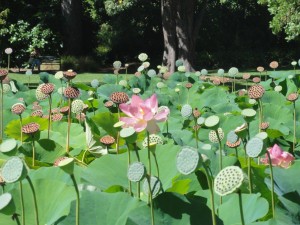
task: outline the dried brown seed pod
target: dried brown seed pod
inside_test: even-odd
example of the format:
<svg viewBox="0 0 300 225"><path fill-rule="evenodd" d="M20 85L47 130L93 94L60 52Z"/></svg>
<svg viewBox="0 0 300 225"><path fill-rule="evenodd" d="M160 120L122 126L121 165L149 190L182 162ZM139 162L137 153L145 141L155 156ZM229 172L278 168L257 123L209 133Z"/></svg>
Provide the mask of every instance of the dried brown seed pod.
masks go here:
<svg viewBox="0 0 300 225"><path fill-rule="evenodd" d="M68 70L68 71L63 72L63 76L68 80L71 80L75 78L77 74L77 73L72 70Z"/></svg>
<svg viewBox="0 0 300 225"><path fill-rule="evenodd" d="M69 106L65 106L60 109L60 113L65 114L63 115L67 115L69 111Z"/></svg>
<svg viewBox="0 0 300 225"><path fill-rule="evenodd" d="M27 124L23 126L22 127L22 132L26 134L33 134L37 132L39 130L40 126L38 123L33 122L28 124Z"/></svg>
<svg viewBox="0 0 300 225"><path fill-rule="evenodd" d="M261 81L260 77L255 77L251 80L255 83L259 83Z"/></svg>
<svg viewBox="0 0 300 225"><path fill-rule="evenodd" d="M68 87L66 88L65 88L64 92L64 96L67 98L73 99L79 97L80 93L79 89L78 89L74 87Z"/></svg>
<svg viewBox="0 0 300 225"><path fill-rule="evenodd" d="M293 102L297 100L298 98L298 93L292 93L287 96L287 100Z"/></svg>
<svg viewBox="0 0 300 225"><path fill-rule="evenodd" d="M2 81L7 77L8 73L8 71L3 69L0 69L0 81Z"/></svg>
<svg viewBox="0 0 300 225"><path fill-rule="evenodd" d="M245 73L242 75L243 79L247 80L248 79L251 77L250 73Z"/></svg>
<svg viewBox="0 0 300 225"><path fill-rule="evenodd" d="M269 127L269 122L262 122L260 125L260 129L265 130Z"/></svg>
<svg viewBox="0 0 300 225"><path fill-rule="evenodd" d="M252 86L251 86L248 91L248 94L249 98L254 99L260 99L263 95L265 91L264 87L261 85L257 84Z"/></svg>
<svg viewBox="0 0 300 225"><path fill-rule="evenodd" d="M20 103L18 103L14 104L11 108L11 112L17 115L21 115L25 110L26 108L24 104Z"/></svg>
<svg viewBox="0 0 300 225"><path fill-rule="evenodd" d="M35 111L31 113L31 116L43 117L43 111L41 110L35 110Z"/></svg>
<svg viewBox="0 0 300 225"><path fill-rule="evenodd" d="M114 103L112 101L108 101L104 103L104 105L107 109L108 108L112 107Z"/></svg>
<svg viewBox="0 0 300 225"><path fill-rule="evenodd" d="M189 83L186 83L185 87L188 89L192 88L193 84L188 82Z"/></svg>
<svg viewBox="0 0 300 225"><path fill-rule="evenodd" d="M52 121L61 121L63 117L64 116L60 113L56 113L54 114L53 114L51 118L52 118Z"/></svg>
<svg viewBox="0 0 300 225"><path fill-rule="evenodd" d="M80 121L78 122L84 122L86 117L87 116L83 113L79 113L76 115L76 119Z"/></svg>
<svg viewBox="0 0 300 225"><path fill-rule="evenodd" d="M196 119L197 118L201 116L201 112L197 109L199 108L195 108L193 111L193 115Z"/></svg>
<svg viewBox="0 0 300 225"><path fill-rule="evenodd" d="M48 95L52 94L53 90L54 92L55 86L55 85L51 83L45 83L41 88L41 92L46 95Z"/></svg>
<svg viewBox="0 0 300 225"><path fill-rule="evenodd" d="M231 148L235 148L239 146L241 143L241 139L240 138L234 143L232 143L228 141L226 143L227 146Z"/></svg>
<svg viewBox="0 0 300 225"><path fill-rule="evenodd" d="M258 68L257 66L257 71L261 73L262 72L264 71L264 67L260 66Z"/></svg>
<svg viewBox="0 0 300 225"><path fill-rule="evenodd" d="M129 101L129 96L124 92L115 92L111 94L110 97L111 101L113 101L113 102L118 104L125 103Z"/></svg>
<svg viewBox="0 0 300 225"><path fill-rule="evenodd" d="M278 68L279 64L277 61L273 61L269 64L270 68L274 69Z"/></svg>
<svg viewBox="0 0 300 225"><path fill-rule="evenodd" d="M109 135L104 135L106 136L103 136L100 140L101 143L106 145L110 145L114 143L115 141L114 137L113 137Z"/></svg>

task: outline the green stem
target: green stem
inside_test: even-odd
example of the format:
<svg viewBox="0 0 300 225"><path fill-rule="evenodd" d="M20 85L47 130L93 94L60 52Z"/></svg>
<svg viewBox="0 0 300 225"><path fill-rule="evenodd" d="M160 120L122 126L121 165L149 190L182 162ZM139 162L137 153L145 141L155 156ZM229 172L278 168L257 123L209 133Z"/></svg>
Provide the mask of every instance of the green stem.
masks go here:
<svg viewBox="0 0 300 225"><path fill-rule="evenodd" d="M238 157L238 151L236 146L235 148L235 152L237 159Z"/></svg>
<svg viewBox="0 0 300 225"><path fill-rule="evenodd" d="M205 170L205 173L207 180L210 192L210 196L212 207L212 212L211 210L212 216L213 225L216 225L217 224L216 221L215 204L214 203L214 194L212 182L212 178L209 174L209 172L206 165L205 164L204 162L203 165L203 166Z"/></svg>
<svg viewBox="0 0 300 225"><path fill-rule="evenodd" d="M148 131L147 134L147 138L148 154L148 184L149 192L150 202L151 218L151 224L154 225L154 214L153 203L153 199L151 185L151 160L150 156L151 158L150 151L151 151L150 148L150 136Z"/></svg>
<svg viewBox="0 0 300 225"><path fill-rule="evenodd" d="M263 114L262 103L260 99L258 99L259 113L259 132L261 132L261 124L263 120Z"/></svg>
<svg viewBox="0 0 300 225"><path fill-rule="evenodd" d="M242 225L245 225L244 216L243 212L242 197L241 191L239 189L238 193L239 201L239 205L240 211L241 221Z"/></svg>
<svg viewBox="0 0 300 225"><path fill-rule="evenodd" d="M218 139L219 147L219 171L223 170L222 169L222 152L223 154L222 150L222 146L220 137L217 128L215 131Z"/></svg>
<svg viewBox="0 0 300 225"><path fill-rule="evenodd" d="M79 225L79 218L80 214L79 214L80 198L79 191L77 183L74 175L72 173L70 176L73 182L74 187L76 192L76 201L77 199L76 204L76 223L74 224Z"/></svg>
<svg viewBox="0 0 300 225"><path fill-rule="evenodd" d="M140 158L137 147L136 143L134 143L134 151L135 149L136 156L138 160L138 162L140 162ZM140 180L137 184L137 196L140 201Z"/></svg>
<svg viewBox="0 0 300 225"><path fill-rule="evenodd" d="M35 167L35 148L34 135L32 135L32 167Z"/></svg>
<svg viewBox="0 0 300 225"><path fill-rule="evenodd" d="M14 221L15 219L17 224L17 225L21 225L20 222L19 217L18 219L18 214L15 213L12 217Z"/></svg>
<svg viewBox="0 0 300 225"><path fill-rule="evenodd" d="M128 168L129 168L131 161L131 155L129 146L127 142L126 142L128 150L127 149L128 155ZM129 184L128 182L129 186L129 194L132 195L132 184L130 180L128 179Z"/></svg>
<svg viewBox="0 0 300 225"><path fill-rule="evenodd" d="M26 178L30 186L33 196L34 205L35 209L35 217L36 225L39 225L39 217L37 203L35 190L31 180L29 176L26 177Z"/></svg>
<svg viewBox="0 0 300 225"><path fill-rule="evenodd" d="M293 147L292 149L294 154L295 150L296 136L296 113L295 100L293 103L293 123L294 127L293 134Z"/></svg>
<svg viewBox="0 0 300 225"><path fill-rule="evenodd" d="M22 217L22 225L25 225L25 214L24 201L23 192L22 181L19 181L20 192L21 202Z"/></svg>
<svg viewBox="0 0 300 225"><path fill-rule="evenodd" d="M155 153L152 153L154 157L156 167L158 179L160 177L159 168L157 158Z"/></svg>
<svg viewBox="0 0 300 225"><path fill-rule="evenodd" d="M51 113L52 109L52 102L51 93L49 96L49 111L48 126L48 140L50 136L51 123L52 115L52 111Z"/></svg>
<svg viewBox="0 0 300 225"><path fill-rule="evenodd" d="M274 190L274 185L273 172L272 161L270 155L270 154L267 150L266 154L267 153L269 164L270 170L271 186L271 196L272 206L272 210L273 218L275 218L275 205Z"/></svg>
<svg viewBox="0 0 300 225"><path fill-rule="evenodd" d="M249 185L249 190L250 194L252 194L253 188L252 182L251 169L251 157L248 157L248 161L247 159L248 165L248 171Z"/></svg>
<svg viewBox="0 0 300 225"><path fill-rule="evenodd" d="M198 132L197 123L197 119L195 118L194 122L195 120L195 130L194 128L195 134L196 146L197 150L199 146L198 145Z"/></svg>
<svg viewBox="0 0 300 225"><path fill-rule="evenodd" d="M21 140L21 144L23 144L23 135L22 128L23 124L22 121L22 117L20 113L19 117L20 121L20 132Z"/></svg>
<svg viewBox="0 0 300 225"><path fill-rule="evenodd" d="M85 156L87 151L89 150L87 149L86 149L83 154L81 162L84 163Z"/></svg>
<svg viewBox="0 0 300 225"><path fill-rule="evenodd" d="M0 143L2 143L3 137L3 107L4 97L3 99L4 94L3 89L3 85L2 80L0 81L1 87L1 110L0 114L1 112L0 121L1 119L0 124Z"/></svg>
<svg viewBox="0 0 300 225"><path fill-rule="evenodd" d="M68 103L69 107L68 116L68 120L67 135L67 140L66 147L66 151L67 155L69 153L69 149L70 135L71 119L71 98L69 98Z"/></svg>

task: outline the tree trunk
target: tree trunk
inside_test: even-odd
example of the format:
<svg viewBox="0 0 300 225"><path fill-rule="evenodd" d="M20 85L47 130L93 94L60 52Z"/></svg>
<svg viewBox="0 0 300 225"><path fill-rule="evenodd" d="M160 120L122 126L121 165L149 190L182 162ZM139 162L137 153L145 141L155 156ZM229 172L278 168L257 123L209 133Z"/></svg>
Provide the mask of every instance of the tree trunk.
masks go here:
<svg viewBox="0 0 300 225"><path fill-rule="evenodd" d="M62 0L61 5L62 14L63 18L63 35L64 50L66 54L73 55L80 55L82 51L82 4L80 0Z"/></svg>
<svg viewBox="0 0 300 225"><path fill-rule="evenodd" d="M170 72L174 71L176 59L180 59L183 61L187 71L194 71L195 65L195 52L196 42L198 35L202 22L204 15L206 7L206 0L204 0L201 6L201 10L198 10L198 4L199 4L197 0L161 0L162 16L162 22L165 48L164 51L164 62L169 68Z"/></svg>

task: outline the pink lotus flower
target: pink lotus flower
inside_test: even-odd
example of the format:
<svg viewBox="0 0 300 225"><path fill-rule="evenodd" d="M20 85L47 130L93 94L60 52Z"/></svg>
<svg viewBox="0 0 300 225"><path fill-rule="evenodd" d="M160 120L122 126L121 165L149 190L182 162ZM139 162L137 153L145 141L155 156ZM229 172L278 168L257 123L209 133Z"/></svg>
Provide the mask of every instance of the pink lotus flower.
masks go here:
<svg viewBox="0 0 300 225"><path fill-rule="evenodd" d="M155 94L149 98L143 101L138 95L133 95L131 99L131 103L129 104L126 103L120 104L120 109L129 117L121 117L120 120L125 123L124 127L133 127L136 132L140 132L146 129L151 133L155 133L159 131L159 127L157 126L157 122L162 122L166 121L168 116L170 112L168 108L164 108L158 111L158 102Z"/></svg>
<svg viewBox="0 0 300 225"><path fill-rule="evenodd" d="M268 153L269 152L271 160L273 166L278 166L284 168L288 168L292 163L295 159L293 155L287 152L282 150L276 143L273 147L267 149ZM269 164L269 160L267 155L266 153L265 158L262 158L261 161L263 164L267 165Z"/></svg>

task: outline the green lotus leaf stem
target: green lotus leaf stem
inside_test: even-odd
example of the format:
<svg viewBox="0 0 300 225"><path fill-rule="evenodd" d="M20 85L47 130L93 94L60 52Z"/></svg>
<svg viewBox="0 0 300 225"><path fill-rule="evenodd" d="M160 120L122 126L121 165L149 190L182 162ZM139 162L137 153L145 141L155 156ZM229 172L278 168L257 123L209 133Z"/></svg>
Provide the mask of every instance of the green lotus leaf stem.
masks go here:
<svg viewBox="0 0 300 225"><path fill-rule="evenodd" d="M92 110L93 110L93 114L95 117L95 111L92 100L91 102Z"/></svg>
<svg viewBox="0 0 300 225"><path fill-rule="evenodd" d="M147 176L149 191L149 195L151 215L151 225L152 225L156 224L154 222L154 215L153 200L151 184L150 185L151 179L151 160L150 156L151 158L150 151L151 153L150 146L150 135L148 131L147 134L147 138L148 154L148 176Z"/></svg>
<svg viewBox="0 0 300 225"><path fill-rule="evenodd" d="M20 179L19 184L20 192L21 202L22 218L22 225L25 225L25 211L24 202L23 191L22 182Z"/></svg>
<svg viewBox="0 0 300 225"><path fill-rule="evenodd" d="M275 204L274 189L274 185L273 170L272 162L271 157L269 151L266 151L267 156L268 158L270 171L271 185L271 194L272 210L272 217L274 220L275 216Z"/></svg>
<svg viewBox="0 0 300 225"><path fill-rule="evenodd" d="M242 196L240 189L238 192L239 201L239 205L241 220L241 224L244 225L245 225L244 216L243 211Z"/></svg>
<svg viewBox="0 0 300 225"><path fill-rule="evenodd" d="M259 115L259 134L261 131L261 126L260 126L263 120L263 110L262 103L260 99L258 99L258 103L259 109L258 107Z"/></svg>
<svg viewBox="0 0 300 225"><path fill-rule="evenodd" d="M137 147L136 143L133 143L135 154L136 152L136 156L139 163L140 162L140 158ZM137 184L137 196L140 201L140 190L141 186L140 185L140 180Z"/></svg>
<svg viewBox="0 0 300 225"><path fill-rule="evenodd" d="M296 110L295 101L293 101L293 129L294 127L293 134L293 149L292 147L293 153L295 152L296 136Z"/></svg>
<svg viewBox="0 0 300 225"><path fill-rule="evenodd" d="M16 220L17 225L21 225L20 221L18 217L18 214L14 213L16 214L13 214L12 219L15 220Z"/></svg>
<svg viewBox="0 0 300 225"><path fill-rule="evenodd" d="M236 146L235 148L235 152L237 159L239 156L238 155L238 151Z"/></svg>
<svg viewBox="0 0 300 225"><path fill-rule="evenodd" d="M34 205L35 213L35 221L36 225L39 225L39 218L38 209L36 197L36 193L32 182L29 176L26 176L26 178L28 182L32 192L33 196Z"/></svg>
<svg viewBox="0 0 300 225"><path fill-rule="evenodd" d="M248 157L247 163L248 165L248 172L249 186L249 193L252 194L253 190L252 180L251 169L251 157Z"/></svg>
<svg viewBox="0 0 300 225"><path fill-rule="evenodd" d="M35 147L34 134L31 135L32 139L32 167L36 166L35 165Z"/></svg>
<svg viewBox="0 0 300 225"><path fill-rule="evenodd" d="M52 109L52 98L50 93L49 95L49 99L48 97L49 103L49 110L48 125L48 140L50 136L51 125L52 115L52 111L51 113Z"/></svg>
<svg viewBox="0 0 300 225"><path fill-rule="evenodd" d="M73 182L74 187L76 192L76 223L74 224L79 225L80 213L79 208L80 210L79 206L80 208L80 198L78 186L75 178L74 174L71 174L70 176Z"/></svg>
<svg viewBox="0 0 300 225"><path fill-rule="evenodd" d="M213 225L214 225L218 224L216 222L216 216L215 209L214 198L213 183L212 185L213 181L213 178L211 177L207 167L205 163L203 163L203 166L205 170L205 174L207 179L207 181L209 188L210 192L210 196L212 207L211 214L212 212L212 219Z"/></svg>
<svg viewBox="0 0 300 225"><path fill-rule="evenodd" d="M23 135L22 128L23 124L22 120L22 116L20 113L19 117L20 123L20 132L21 140L21 144L23 144Z"/></svg>
<svg viewBox="0 0 300 225"><path fill-rule="evenodd" d="M0 113L1 113L0 118L1 122L0 120L0 143L2 142L3 138L3 107L4 97L3 84L2 80L0 81L1 87L1 108Z"/></svg>
<svg viewBox="0 0 300 225"><path fill-rule="evenodd" d="M233 92L235 92L235 76L234 74L234 79L233 86L234 84L233 88L234 88Z"/></svg>
<svg viewBox="0 0 300 225"><path fill-rule="evenodd" d="M222 169L222 145L220 137L217 129L216 128L215 133L216 133L219 145L219 171L223 170Z"/></svg>
<svg viewBox="0 0 300 225"><path fill-rule="evenodd" d="M159 167L157 159L155 152L152 152L154 159L156 167L157 173L158 180L160 178Z"/></svg>
<svg viewBox="0 0 300 225"><path fill-rule="evenodd" d="M195 121L195 130L194 128L195 134L196 146L197 150L199 146L198 145L198 131L197 127L198 123L197 125L197 119L193 120Z"/></svg>
<svg viewBox="0 0 300 225"><path fill-rule="evenodd" d="M129 169L129 167L131 163L131 155L129 146L127 142L126 143L127 145L128 161L127 160L128 164L127 166ZM129 190L129 194L132 195L132 184L130 180L128 179Z"/></svg>
<svg viewBox="0 0 300 225"><path fill-rule="evenodd" d="M67 137L66 150L67 155L69 152L70 135L71 121L71 98L69 98L68 103L69 108L68 115L68 122L67 133Z"/></svg>

